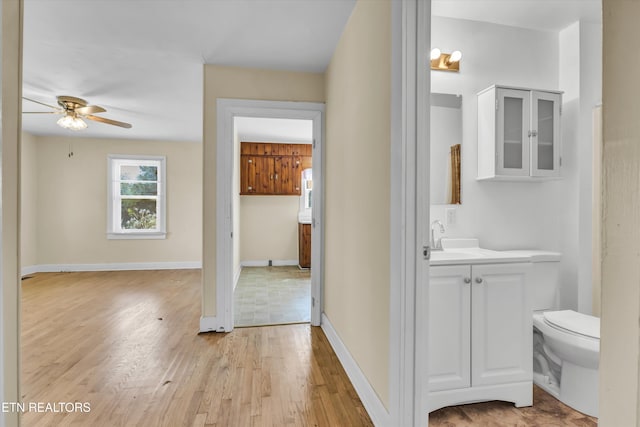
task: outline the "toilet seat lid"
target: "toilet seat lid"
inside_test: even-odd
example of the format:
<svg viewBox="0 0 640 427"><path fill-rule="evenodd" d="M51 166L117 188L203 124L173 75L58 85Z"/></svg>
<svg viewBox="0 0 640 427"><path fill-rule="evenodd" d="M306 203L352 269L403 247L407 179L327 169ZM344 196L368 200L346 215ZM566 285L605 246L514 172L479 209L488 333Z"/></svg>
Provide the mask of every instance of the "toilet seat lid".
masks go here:
<svg viewBox="0 0 640 427"><path fill-rule="evenodd" d="M563 310L559 311L544 312L544 317L547 322L558 327L578 334L597 339L600 339L600 319L596 317L576 312L572 310Z"/></svg>

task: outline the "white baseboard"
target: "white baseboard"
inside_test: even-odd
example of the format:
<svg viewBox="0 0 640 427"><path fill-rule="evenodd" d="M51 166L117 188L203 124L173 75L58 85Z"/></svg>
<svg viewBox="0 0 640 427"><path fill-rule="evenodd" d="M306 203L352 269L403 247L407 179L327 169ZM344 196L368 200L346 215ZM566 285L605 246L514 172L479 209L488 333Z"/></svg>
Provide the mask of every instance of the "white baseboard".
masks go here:
<svg viewBox="0 0 640 427"><path fill-rule="evenodd" d="M203 264L199 261L191 262L158 262L136 263L113 263L91 264L47 264L22 267L21 272L22 276L42 272L74 272L97 271L114 271L137 270L153 270L176 269L201 269Z"/></svg>
<svg viewBox="0 0 640 427"><path fill-rule="evenodd" d="M241 267L263 267L269 265L269 260L250 260L248 261L241 261ZM295 260L272 260L272 266L297 266L299 263L297 259Z"/></svg>
<svg viewBox="0 0 640 427"><path fill-rule="evenodd" d="M200 332L224 332L224 328L215 316L201 316L200 321Z"/></svg>
<svg viewBox="0 0 640 427"><path fill-rule="evenodd" d="M357 363L339 337L325 313L323 313L321 326L328 340L346 372L366 410L375 426L390 426L390 415L364 374L360 369Z"/></svg>

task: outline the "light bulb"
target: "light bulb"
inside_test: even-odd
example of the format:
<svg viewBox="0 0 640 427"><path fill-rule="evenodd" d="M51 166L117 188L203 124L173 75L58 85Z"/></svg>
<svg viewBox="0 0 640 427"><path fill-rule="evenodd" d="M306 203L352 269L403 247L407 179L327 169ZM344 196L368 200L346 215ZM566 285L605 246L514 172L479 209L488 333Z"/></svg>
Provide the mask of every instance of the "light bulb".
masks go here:
<svg viewBox="0 0 640 427"><path fill-rule="evenodd" d="M87 124L80 118L71 114L67 114L57 121L58 125L64 128L74 130L81 130L87 128Z"/></svg>
<svg viewBox="0 0 640 427"><path fill-rule="evenodd" d="M450 55L449 62L451 63L460 61L462 57L462 55L461 51L456 50Z"/></svg>
<svg viewBox="0 0 640 427"><path fill-rule="evenodd" d="M441 52L439 48L433 48L431 51L430 55L430 59L433 60L435 60L439 58L441 54Z"/></svg>

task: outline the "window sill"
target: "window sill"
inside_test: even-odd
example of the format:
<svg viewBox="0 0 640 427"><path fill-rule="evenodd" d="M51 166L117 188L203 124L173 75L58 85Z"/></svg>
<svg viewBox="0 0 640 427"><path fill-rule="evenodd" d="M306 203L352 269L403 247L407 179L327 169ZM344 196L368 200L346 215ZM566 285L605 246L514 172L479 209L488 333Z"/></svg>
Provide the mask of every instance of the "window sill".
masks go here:
<svg viewBox="0 0 640 427"><path fill-rule="evenodd" d="M132 233L107 233L107 239L112 240L138 240L143 239L151 240L162 239L166 239L167 232L156 232L150 233L146 232L142 233L130 232Z"/></svg>

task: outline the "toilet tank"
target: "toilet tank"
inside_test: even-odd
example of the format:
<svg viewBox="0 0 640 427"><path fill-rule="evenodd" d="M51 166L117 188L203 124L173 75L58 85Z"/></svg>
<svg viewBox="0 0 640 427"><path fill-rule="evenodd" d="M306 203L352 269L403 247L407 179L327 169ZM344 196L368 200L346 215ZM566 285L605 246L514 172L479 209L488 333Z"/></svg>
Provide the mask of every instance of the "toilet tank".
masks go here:
<svg viewBox="0 0 640 427"><path fill-rule="evenodd" d="M559 298L559 269L561 254L556 252L543 251L537 250L521 250L508 252L527 256L531 257L532 267L531 279L532 283L533 299L532 309L535 311L542 310L557 310Z"/></svg>

